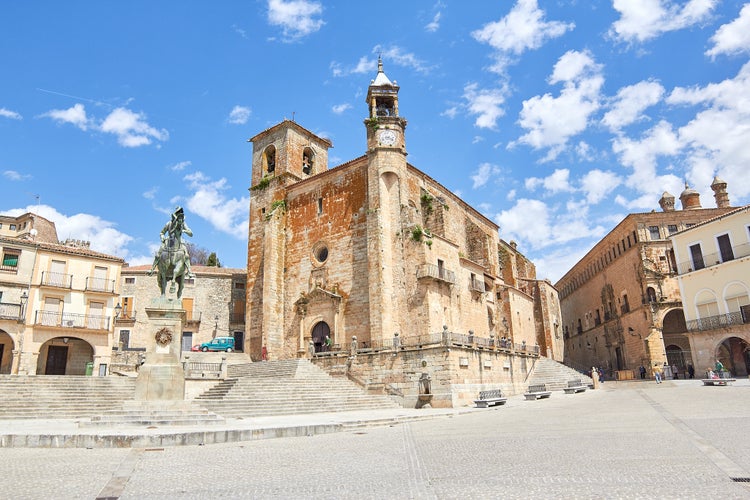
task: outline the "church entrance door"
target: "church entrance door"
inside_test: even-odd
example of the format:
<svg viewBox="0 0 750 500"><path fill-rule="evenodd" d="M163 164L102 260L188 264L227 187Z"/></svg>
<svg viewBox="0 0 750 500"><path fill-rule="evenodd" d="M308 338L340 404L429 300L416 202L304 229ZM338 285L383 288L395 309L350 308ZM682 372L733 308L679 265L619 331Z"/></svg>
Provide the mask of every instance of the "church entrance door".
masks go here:
<svg viewBox="0 0 750 500"><path fill-rule="evenodd" d="M313 328L312 335L312 339L314 343L315 347L315 352L322 352L325 347L325 338L330 335L330 328L327 323L321 321L316 324Z"/></svg>

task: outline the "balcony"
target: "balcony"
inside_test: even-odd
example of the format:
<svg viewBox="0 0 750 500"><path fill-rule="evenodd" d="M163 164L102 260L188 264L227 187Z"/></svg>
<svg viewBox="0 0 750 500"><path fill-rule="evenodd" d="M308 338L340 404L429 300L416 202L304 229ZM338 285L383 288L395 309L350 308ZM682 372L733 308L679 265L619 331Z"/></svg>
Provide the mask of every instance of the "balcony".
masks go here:
<svg viewBox="0 0 750 500"><path fill-rule="evenodd" d="M18 272L18 266L16 265L4 265L0 264L0 271L3 271L17 274Z"/></svg>
<svg viewBox="0 0 750 500"><path fill-rule="evenodd" d="M115 325L131 325L135 323L137 311L132 311L122 310L121 314L115 317Z"/></svg>
<svg viewBox="0 0 750 500"><path fill-rule="evenodd" d="M697 259L682 262L678 264L678 273L681 275L702 269L707 267L711 267L716 265L745 257L750 256L750 243L743 243L745 244L737 245L732 247L732 254L731 258L722 259L721 253L717 252L704 255Z"/></svg>
<svg viewBox="0 0 750 500"><path fill-rule="evenodd" d="M713 330L719 328L750 323L750 316L741 311L739 312L735 312L691 320L686 321L687 331L702 331Z"/></svg>
<svg viewBox="0 0 750 500"><path fill-rule="evenodd" d="M485 282L474 277L472 277L470 281L469 286L470 290L474 292L483 293L486 291L485 288Z"/></svg>
<svg viewBox="0 0 750 500"><path fill-rule="evenodd" d="M195 311L190 310L186 311L186 323L189 324L195 325L200 324L201 320L202 313L199 311Z"/></svg>
<svg viewBox="0 0 750 500"><path fill-rule="evenodd" d="M40 286L45 286L59 288L72 289L72 285L73 275L58 273L47 272L43 271L41 274Z"/></svg>
<svg viewBox="0 0 750 500"><path fill-rule="evenodd" d="M34 324L37 325L64 328L108 331L110 327L110 320L109 316L79 314L62 312L64 313L36 310L34 318Z"/></svg>
<svg viewBox="0 0 750 500"><path fill-rule="evenodd" d="M115 280L108 280L101 278L87 277L86 280L85 291L91 292L114 293L115 289Z"/></svg>
<svg viewBox="0 0 750 500"><path fill-rule="evenodd" d="M8 303L4 303L0 302L0 319L21 320L21 304Z"/></svg>
<svg viewBox="0 0 750 500"><path fill-rule="evenodd" d="M416 276L418 280L425 278L432 279L450 284L455 284L456 280L454 272L438 266L430 264L423 264L417 268Z"/></svg>

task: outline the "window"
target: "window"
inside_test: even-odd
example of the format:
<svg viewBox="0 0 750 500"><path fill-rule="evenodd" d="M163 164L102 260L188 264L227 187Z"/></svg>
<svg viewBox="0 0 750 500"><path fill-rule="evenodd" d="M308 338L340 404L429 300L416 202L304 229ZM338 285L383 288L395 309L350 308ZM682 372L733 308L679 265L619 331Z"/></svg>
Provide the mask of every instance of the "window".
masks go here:
<svg viewBox="0 0 750 500"><path fill-rule="evenodd" d="M128 330L120 330L119 334L119 338L120 348L124 350L129 348L130 331Z"/></svg>
<svg viewBox="0 0 750 500"><path fill-rule="evenodd" d="M652 240L656 240L660 239L659 227L657 226L649 226L650 239Z"/></svg>
<svg viewBox="0 0 750 500"><path fill-rule="evenodd" d="M688 228L692 227L696 224L692 223L687 223L685 224L686 228Z"/></svg>
<svg viewBox="0 0 750 500"><path fill-rule="evenodd" d="M18 266L18 262L20 255L20 251L13 249L5 249L3 252L2 264L2 268L8 270L16 270Z"/></svg>
<svg viewBox="0 0 750 500"><path fill-rule="evenodd" d="M321 215L323 212L323 198L321 197L320 196L317 200L317 211L318 215Z"/></svg>
<svg viewBox="0 0 750 500"><path fill-rule="evenodd" d="M237 281L238 282L234 282L234 288L238 290L244 290L246 285L245 282Z"/></svg>
<svg viewBox="0 0 750 500"><path fill-rule="evenodd" d="M264 152L264 156L263 160L266 172L269 173L273 173L275 170L275 156L276 150L274 146L269 146Z"/></svg>
<svg viewBox="0 0 750 500"><path fill-rule="evenodd" d="M127 284L135 284L135 277L127 277L124 279L124 283Z"/></svg>
<svg viewBox="0 0 750 500"><path fill-rule="evenodd" d="M630 310L630 308L627 294L623 294L622 299L622 304L621 308L622 314L628 313Z"/></svg>
<svg viewBox="0 0 750 500"><path fill-rule="evenodd" d="M670 235L676 233L678 229L677 230L677 225L671 224L667 226L668 231Z"/></svg>
<svg viewBox="0 0 750 500"><path fill-rule="evenodd" d="M313 172L314 158L314 153L312 149L308 147L306 147L303 152L302 165L302 172L308 175Z"/></svg>
<svg viewBox="0 0 750 500"><path fill-rule="evenodd" d="M9 230L11 231L15 231L16 229L16 224L10 224L9 226Z"/></svg>
<svg viewBox="0 0 750 500"><path fill-rule="evenodd" d="M648 287L647 290L647 296L648 302L653 303L657 301L655 289L652 287Z"/></svg>
<svg viewBox="0 0 750 500"><path fill-rule="evenodd" d="M730 240L728 234L724 234L716 238L719 246L721 257L721 261L724 262L730 261L734 259L733 251Z"/></svg>
<svg viewBox="0 0 750 500"><path fill-rule="evenodd" d="M133 297L122 297L122 301L121 305L122 309L120 315L120 319L130 319L134 318L133 313Z"/></svg>
<svg viewBox="0 0 750 500"><path fill-rule="evenodd" d="M693 269L697 270L705 268L704 260L703 262L703 256L700 244L696 244L689 247L693 264Z"/></svg>

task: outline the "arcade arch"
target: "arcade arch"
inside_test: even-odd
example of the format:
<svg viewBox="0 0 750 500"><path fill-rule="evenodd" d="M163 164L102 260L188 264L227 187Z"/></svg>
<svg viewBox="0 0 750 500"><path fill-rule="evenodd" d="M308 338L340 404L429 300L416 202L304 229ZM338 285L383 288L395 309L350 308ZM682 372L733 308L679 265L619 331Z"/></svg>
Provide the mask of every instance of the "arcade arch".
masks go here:
<svg viewBox="0 0 750 500"><path fill-rule="evenodd" d="M36 373L39 375L86 375L86 364L93 362L94 348L87 342L81 339L73 337L55 337L44 343L40 347Z"/></svg>
<svg viewBox="0 0 750 500"><path fill-rule="evenodd" d="M11 373L13 361L12 356L15 344L12 337L6 332L0 329L0 374L9 374Z"/></svg>

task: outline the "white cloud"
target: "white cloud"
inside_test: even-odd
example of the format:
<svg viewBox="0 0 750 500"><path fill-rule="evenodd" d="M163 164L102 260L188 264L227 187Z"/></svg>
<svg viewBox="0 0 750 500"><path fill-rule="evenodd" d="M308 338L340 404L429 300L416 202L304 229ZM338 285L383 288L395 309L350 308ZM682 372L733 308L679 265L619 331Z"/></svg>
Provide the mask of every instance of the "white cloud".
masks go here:
<svg viewBox="0 0 750 500"><path fill-rule="evenodd" d="M183 177L192 193L187 197L184 204L189 210L207 221L216 229L241 239L247 238L249 197L227 199L225 193L228 188L226 177L215 181L201 172L196 172Z"/></svg>
<svg viewBox="0 0 750 500"><path fill-rule="evenodd" d="M159 188L155 186L150 189L142 194L143 197L147 199L151 200L155 199L156 193L158 192Z"/></svg>
<svg viewBox="0 0 750 500"><path fill-rule="evenodd" d="M467 102L467 106L468 110L471 115L478 115L475 121L475 126L482 128L496 129L498 119L504 115L505 111L502 107L506 100L507 92L507 88L491 89L478 89L478 83L471 83L464 87L464 97Z"/></svg>
<svg viewBox="0 0 750 500"><path fill-rule="evenodd" d="M610 171L604 171L597 169L586 172L581 178L581 190L586 194L586 202L590 204L597 204L606 198L616 187L622 183L622 179L616 174Z"/></svg>
<svg viewBox="0 0 750 500"><path fill-rule="evenodd" d="M441 113L441 116L446 116L451 119L455 118L456 115L457 117L458 112L458 108L455 106L452 107L447 109Z"/></svg>
<svg viewBox="0 0 750 500"><path fill-rule="evenodd" d="M501 226L500 233L501 237L507 241L511 239L531 248L536 249L562 244L578 239L602 235L606 231L602 226L588 227L588 212L586 208L566 213L557 208L551 208L540 200L522 198L517 200L513 207L496 215L495 220Z"/></svg>
<svg viewBox="0 0 750 500"><path fill-rule="evenodd" d="M436 32L440 27L441 12L437 12L434 16L431 22L429 23L425 26L425 30L429 32Z"/></svg>
<svg viewBox="0 0 750 500"><path fill-rule="evenodd" d="M22 174L14 170L3 170L3 176L8 179L12 181L20 181L27 180L32 178L32 176L28 174Z"/></svg>
<svg viewBox="0 0 750 500"><path fill-rule="evenodd" d="M383 61L388 61L399 66L410 68L422 73L427 73L430 69L424 61L420 60L417 56L409 52L405 52L400 46L393 46L386 48L379 45L374 47L373 52L382 54Z"/></svg>
<svg viewBox="0 0 750 500"><path fill-rule="evenodd" d="M351 104L347 103L343 103L343 104L334 105L332 108L332 112L335 114L339 114L339 115L352 108Z"/></svg>
<svg viewBox="0 0 750 500"><path fill-rule="evenodd" d="M713 58L718 55L723 54L737 54L750 52L750 4L745 4L741 10L738 18L730 23L722 25L711 38L713 46L704 53Z"/></svg>
<svg viewBox="0 0 750 500"><path fill-rule="evenodd" d="M81 213L69 216L59 212L54 208L47 205L31 205L25 208L4 211L5 215L15 216L30 212L35 213L55 223L59 240L64 241L69 238L89 241L91 250L122 258L129 261L135 258L127 248L134 238L116 229L116 224L95 215Z"/></svg>
<svg viewBox="0 0 750 500"><path fill-rule="evenodd" d="M268 0L268 20L271 25L278 26L282 28L285 41L294 41L316 32L325 24L323 20L316 17L322 14L323 8L321 3L305 0Z"/></svg>
<svg viewBox="0 0 750 500"><path fill-rule="evenodd" d="M500 169L495 165L488 163L482 163L479 167L471 177L473 184L473 188L476 189L486 184L492 175L500 174Z"/></svg>
<svg viewBox="0 0 750 500"><path fill-rule="evenodd" d="M3 117L13 119L20 120L23 118L22 117L19 113L9 110L5 108L0 108L0 117Z"/></svg>
<svg viewBox="0 0 750 500"><path fill-rule="evenodd" d="M658 103L661 99L664 93L664 89L658 82L652 81L642 81L636 84L624 87L618 90L617 94L612 100L609 111L603 116L602 123L614 132L621 130L622 128L635 122L644 119L642 112L649 107Z"/></svg>
<svg viewBox="0 0 750 500"><path fill-rule="evenodd" d="M246 124L251 116L251 109L248 107L237 105L235 105L230 112L228 119L228 122L232 124Z"/></svg>
<svg viewBox="0 0 750 500"><path fill-rule="evenodd" d="M702 87L684 88L675 88L667 99L667 103L700 106L701 111L697 113L693 119L678 130L680 144L691 149L687 160L691 168L690 180L699 186L708 176L710 180L712 169L729 183L732 193L739 196L750 194L750 186L747 182L747 167L750 163L750 150L747 146L750 141L750 63L746 63L740 70L736 77Z"/></svg>
<svg viewBox="0 0 750 500"><path fill-rule="evenodd" d="M117 136L119 144L125 147L136 147L151 144L153 140L166 141L169 136L168 132L164 129L159 130L153 127L146 122L146 116L142 113L137 113L125 108L116 108L105 118L100 127L101 132L111 133Z"/></svg>
<svg viewBox="0 0 750 500"><path fill-rule="evenodd" d="M73 107L63 110L51 110L41 115L43 117L48 117L59 123L68 123L73 125L84 131L88 130L89 124L89 120L86 114L85 108L83 104L77 103Z"/></svg>
<svg viewBox="0 0 750 500"><path fill-rule="evenodd" d="M567 169L556 169L552 174L545 178L539 178L533 177L525 179L525 186L527 189L532 191L541 186L550 194L556 194L562 192L572 192L574 190L569 181L570 171Z"/></svg>
<svg viewBox="0 0 750 500"><path fill-rule="evenodd" d="M663 33L689 27L706 19L717 4L717 0L690 0L682 6L671 0L613 0L613 8L620 13L621 18L614 22L610 30L610 36L625 42L643 42L657 37Z"/></svg>
<svg viewBox="0 0 750 500"><path fill-rule="evenodd" d="M172 171L181 171L192 164L192 162L190 161L182 161L175 164L170 165L169 164L168 169Z"/></svg>
<svg viewBox="0 0 750 500"><path fill-rule="evenodd" d="M341 77L353 74L366 74L375 73L377 70L377 59L370 59L366 56L361 56L356 65L348 69L344 68L341 63L334 61L329 64L333 77Z"/></svg>
<svg viewBox="0 0 750 500"><path fill-rule="evenodd" d="M548 93L542 96L536 96L524 101L518 124L529 132L508 145L512 148L519 143L528 145L536 149L550 148L543 161L554 160L565 147L569 139L585 130L591 115L599 109L600 90L604 82L600 66L593 60L588 52L569 51L559 59L549 80L549 84L564 83L563 88L558 98Z"/></svg>
<svg viewBox="0 0 750 500"><path fill-rule="evenodd" d="M496 62L491 69L496 72L503 73L506 66L510 63L509 55L517 56L528 50L538 49L549 39L557 38L575 27L574 23L565 23L557 21L545 21L545 10L538 9L537 0L519 0L507 15L498 21L485 24L482 28L471 33L472 37L482 43L486 43L498 52L495 54Z"/></svg>

